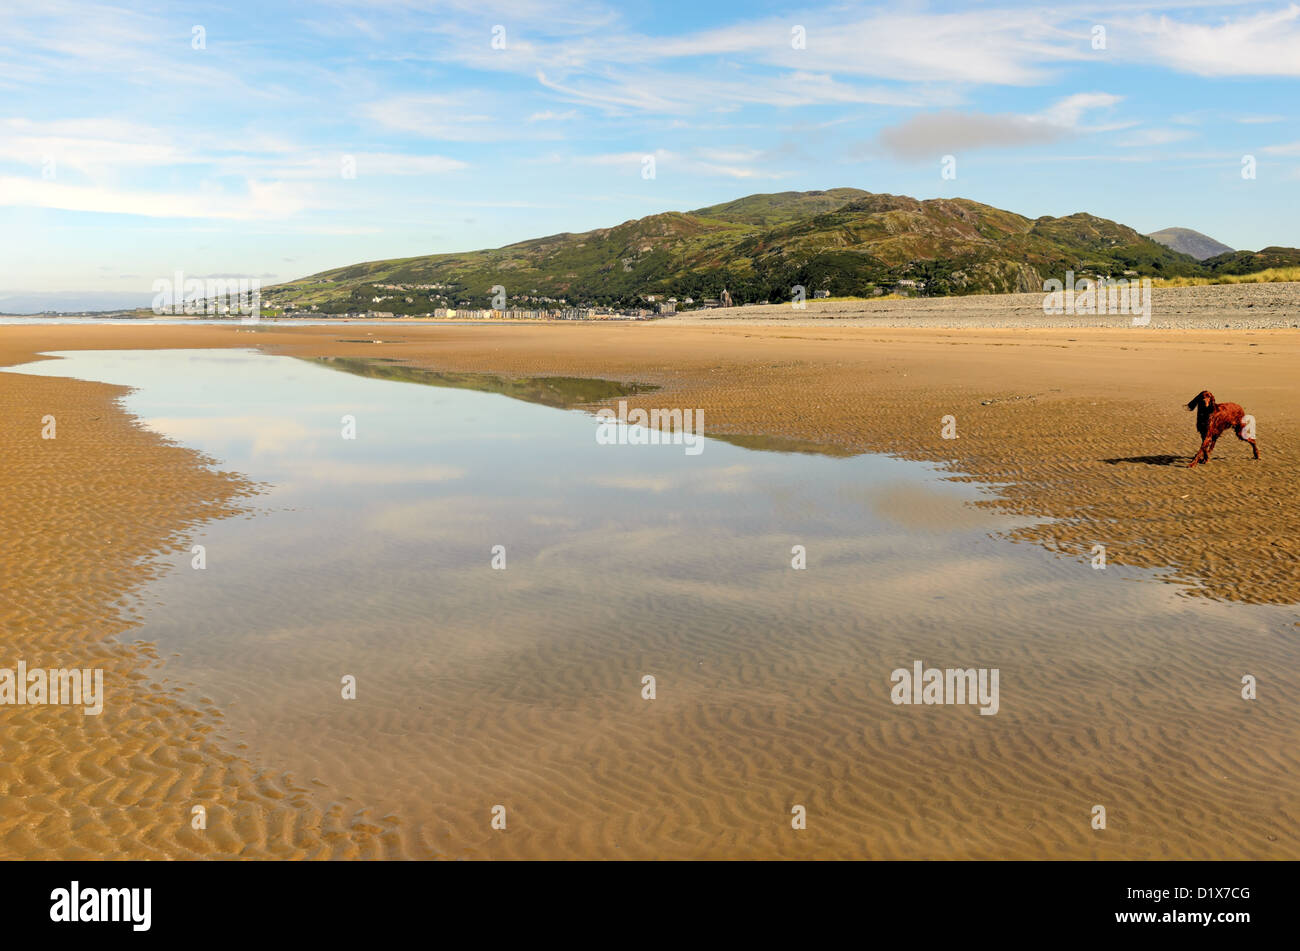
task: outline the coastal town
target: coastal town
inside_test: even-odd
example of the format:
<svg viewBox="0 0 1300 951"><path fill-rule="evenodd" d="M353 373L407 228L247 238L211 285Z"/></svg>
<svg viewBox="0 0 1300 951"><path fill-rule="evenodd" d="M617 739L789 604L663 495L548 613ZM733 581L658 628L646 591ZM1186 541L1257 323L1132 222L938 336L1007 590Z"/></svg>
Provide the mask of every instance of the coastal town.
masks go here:
<svg viewBox="0 0 1300 951"><path fill-rule="evenodd" d="M277 294L276 287L264 292L262 299L263 315L290 318L314 318L329 317L363 319L423 318L461 320L648 320L675 314L679 308L732 306L731 296L724 290L718 299L701 300L697 303L694 299L646 295L634 307L619 307L583 304L565 299L540 296L535 293L518 297L516 306L465 307L456 305L446 293L451 288L441 284L376 284L367 289L366 306L340 309L302 301ZM501 305L506 303L504 293L491 302Z"/></svg>
<svg viewBox="0 0 1300 951"><path fill-rule="evenodd" d="M518 300L523 306L482 308L455 306L444 294L451 288L443 284L376 284L369 287L374 291L365 302L368 306L339 309L288 297L272 287L261 294L263 316L291 318L326 318L374 319L419 318L468 320L650 320L675 314L681 311L728 308L740 305L725 288L714 298L675 297L658 294L641 295L637 306L614 306L589 304L534 294L521 296ZM810 295L813 299L828 298L830 291L820 290ZM224 316L218 307L217 313L205 312L210 316ZM772 301L764 300L749 303L768 304ZM424 310L419 309L426 301L429 306ZM903 282L915 288L916 282Z"/></svg>

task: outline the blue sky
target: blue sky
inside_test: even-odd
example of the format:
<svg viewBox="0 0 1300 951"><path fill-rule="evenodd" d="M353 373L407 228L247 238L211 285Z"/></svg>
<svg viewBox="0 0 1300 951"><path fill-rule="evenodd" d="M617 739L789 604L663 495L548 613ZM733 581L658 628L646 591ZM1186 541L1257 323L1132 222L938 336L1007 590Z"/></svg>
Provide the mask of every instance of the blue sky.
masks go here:
<svg viewBox="0 0 1300 951"><path fill-rule="evenodd" d="M149 302L153 280L173 274L255 276L268 283L364 260L486 247L562 231L582 231L665 210L686 210L756 192L849 186L922 198L960 195L1034 217L1086 210L1146 230L1185 225L1238 248L1300 244L1300 106L1300 5L1282 3L931 4L609 3L587 0L168 3L94 4L62 0L3 2L0 32L0 311L15 292L44 292L112 306ZM956 178L942 177L943 156L955 157ZM1254 156L1255 178L1241 175L1244 156Z"/></svg>

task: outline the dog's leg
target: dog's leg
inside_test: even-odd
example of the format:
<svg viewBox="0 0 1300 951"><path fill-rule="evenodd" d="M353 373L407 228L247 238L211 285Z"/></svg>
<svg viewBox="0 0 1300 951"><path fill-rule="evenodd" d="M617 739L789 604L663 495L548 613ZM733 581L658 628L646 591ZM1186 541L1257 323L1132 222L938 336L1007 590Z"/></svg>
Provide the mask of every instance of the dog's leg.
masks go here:
<svg viewBox="0 0 1300 951"><path fill-rule="evenodd" d="M1208 462L1209 453L1213 446L1215 438L1207 435L1198 451L1191 462L1189 463L1188 467L1194 467L1200 462Z"/></svg>
<svg viewBox="0 0 1300 951"><path fill-rule="evenodd" d="M1204 449L1203 463L1208 463L1211 454L1217 443L1218 434L1208 437L1208 448Z"/></svg>
<svg viewBox="0 0 1300 951"><path fill-rule="evenodd" d="M1244 423L1237 423L1235 426L1235 431L1238 438L1243 441L1247 442L1251 445L1255 459L1259 459L1259 453L1255 439L1243 435Z"/></svg>

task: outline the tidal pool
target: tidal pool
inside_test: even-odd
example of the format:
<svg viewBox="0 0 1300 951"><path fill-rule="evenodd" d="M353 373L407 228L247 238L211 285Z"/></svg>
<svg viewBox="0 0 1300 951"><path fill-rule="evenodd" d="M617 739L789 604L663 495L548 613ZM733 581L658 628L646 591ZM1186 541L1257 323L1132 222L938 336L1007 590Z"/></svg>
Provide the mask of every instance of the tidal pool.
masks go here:
<svg viewBox="0 0 1300 951"><path fill-rule="evenodd" d="M140 639L157 643L169 678L217 704L229 742L253 761L290 772L324 799L368 807L401 829L393 857L1296 857L1298 641L1294 610L1192 599L1140 570L1092 565L997 537L1020 522L975 504L991 493L923 464L874 455L834 458L805 445L745 436L708 439L697 456L676 445L598 445L592 412L565 408L636 392L620 382L448 374L364 361L322 364L246 351L75 351L12 371L132 385L124 406L150 427L267 486L248 503L251 517L217 520L192 533L207 563L197 570L189 553L139 592ZM891 701L891 673L914 666L999 670L996 713L969 704L901 705ZM1266 684L1255 702L1241 698L1243 674ZM1104 833L1090 826L1095 804L1109 810ZM506 829L492 827L494 807L504 806Z"/></svg>

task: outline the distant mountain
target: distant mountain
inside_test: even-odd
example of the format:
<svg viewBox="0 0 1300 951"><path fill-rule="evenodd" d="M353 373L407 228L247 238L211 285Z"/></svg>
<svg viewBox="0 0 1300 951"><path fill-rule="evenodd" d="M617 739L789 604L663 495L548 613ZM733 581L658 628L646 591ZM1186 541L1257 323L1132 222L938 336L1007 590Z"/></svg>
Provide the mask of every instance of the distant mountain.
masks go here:
<svg viewBox="0 0 1300 951"><path fill-rule="evenodd" d="M688 212L666 212L581 234L563 233L492 249L371 262L330 270L264 291L267 304L317 305L323 313L375 310L417 314L448 306L488 307L494 285L505 287L509 307L547 309L562 299L568 304L635 305L646 295L717 299L725 287L736 303L789 299L794 285L839 296L868 296L913 280L929 295L1042 290L1045 278L1063 279L1066 272L1163 277L1205 274L1194 258L1168 248L1119 223L1085 213L1033 219L963 198L924 200L839 187L831 190L754 195Z"/></svg>
<svg viewBox="0 0 1300 951"><path fill-rule="evenodd" d="M0 291L0 314L24 315L61 312L66 313L97 312L135 309L149 306L154 295L148 289L134 292L105 291L101 292L46 292Z"/></svg>
<svg viewBox="0 0 1300 951"><path fill-rule="evenodd" d="M1200 261L1223 254L1231 253L1233 249L1195 230L1184 228L1169 228L1146 235L1147 237L1173 250L1190 256Z"/></svg>

